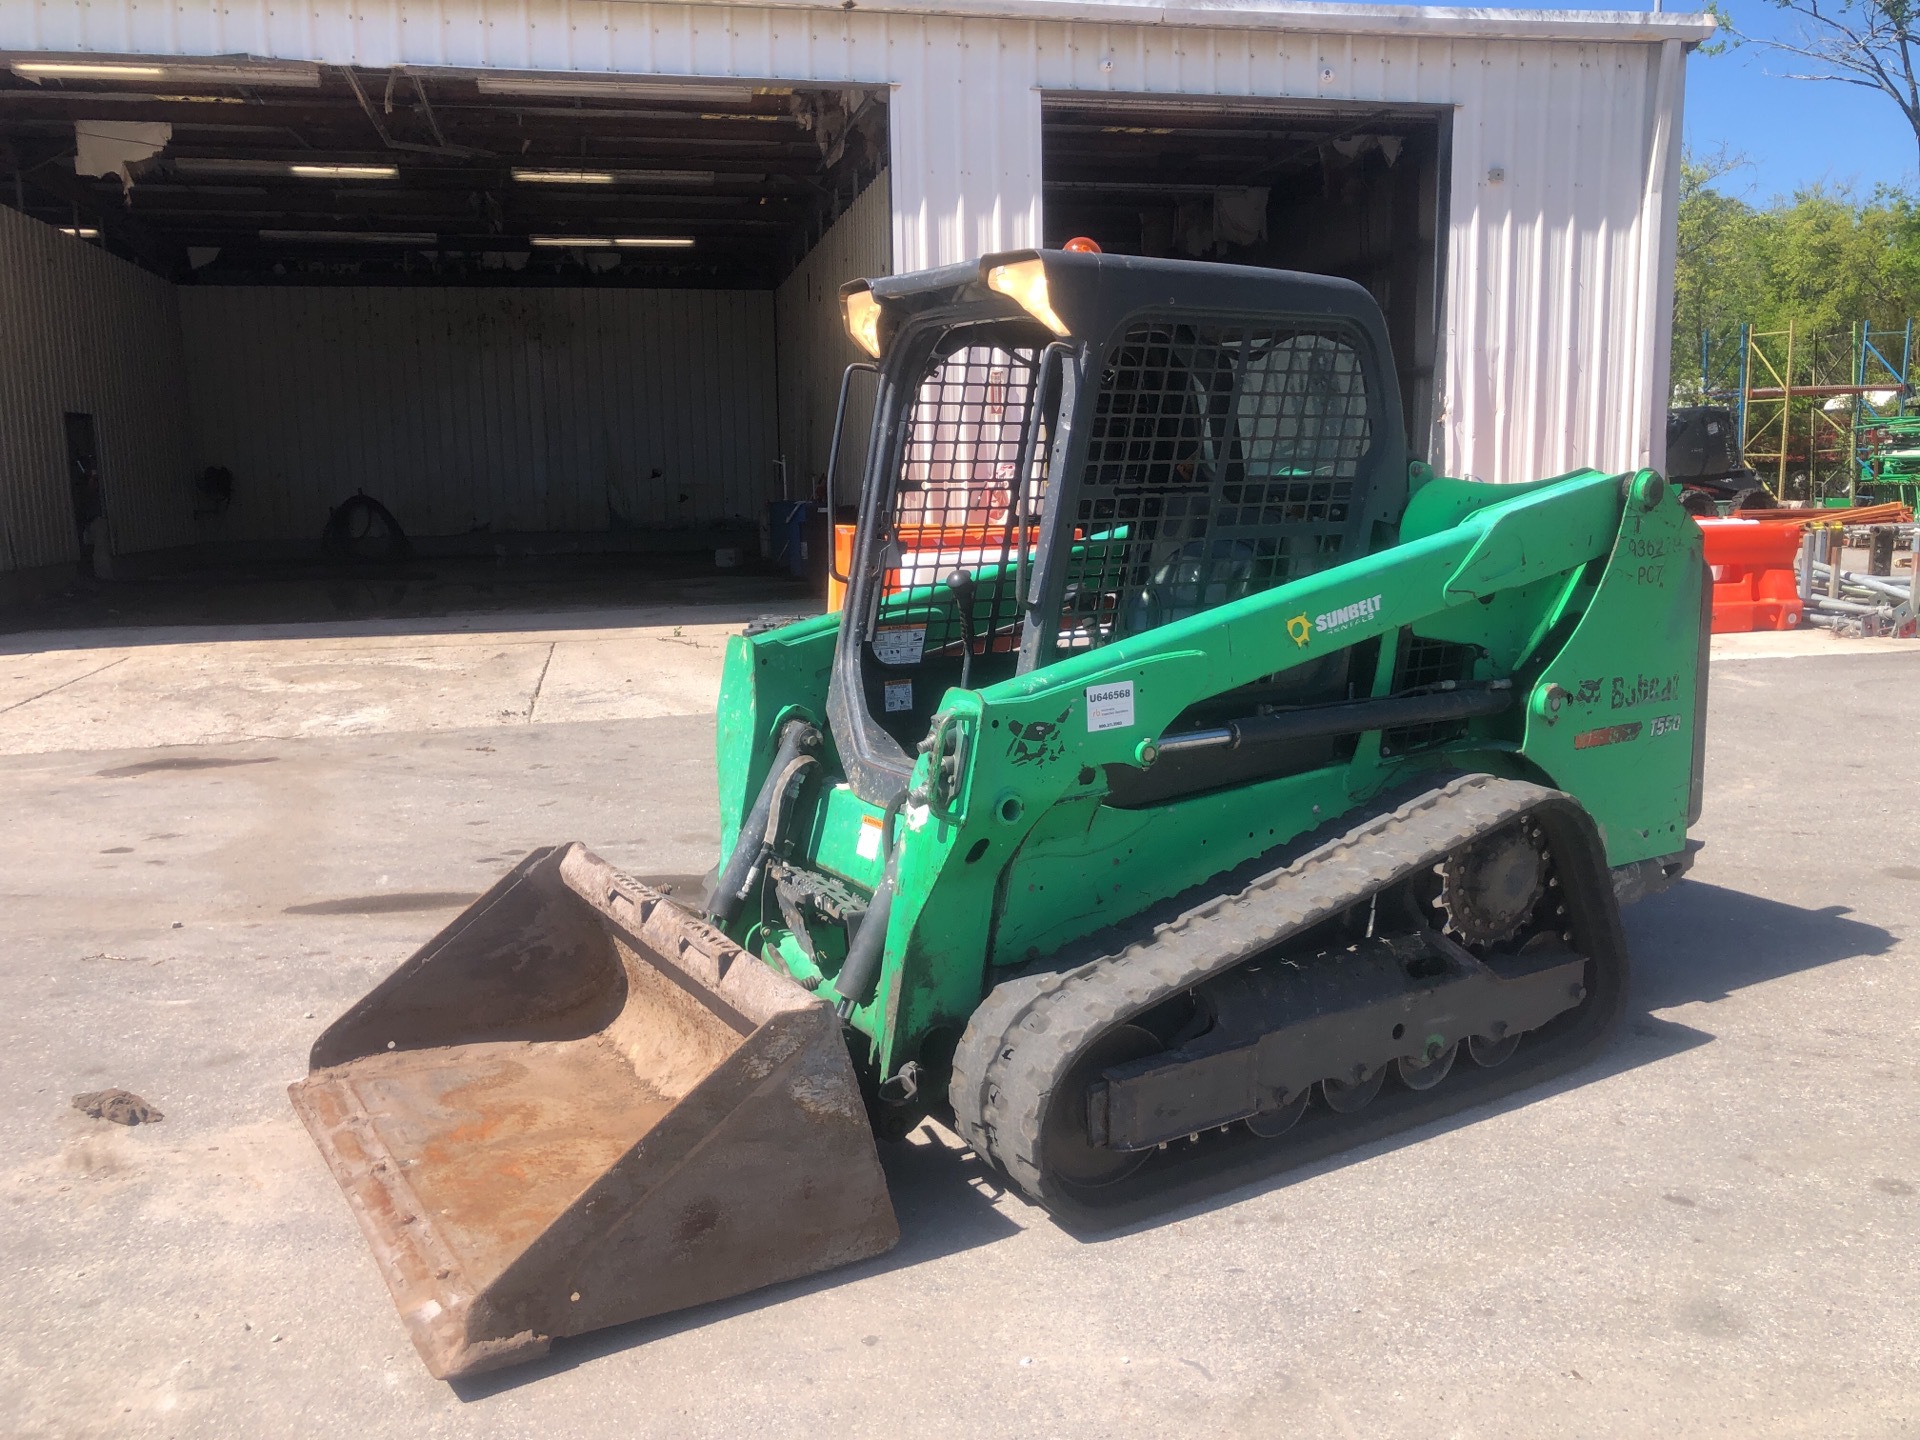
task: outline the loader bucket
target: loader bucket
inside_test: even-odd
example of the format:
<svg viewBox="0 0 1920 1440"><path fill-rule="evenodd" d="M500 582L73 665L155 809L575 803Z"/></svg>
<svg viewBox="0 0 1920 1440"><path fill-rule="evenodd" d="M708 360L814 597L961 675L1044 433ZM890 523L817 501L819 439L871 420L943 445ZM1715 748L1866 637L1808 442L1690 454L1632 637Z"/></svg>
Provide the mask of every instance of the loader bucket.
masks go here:
<svg viewBox="0 0 1920 1440"><path fill-rule="evenodd" d="M293 1102L345 1192L414 1342L432 1374L446 1380L520 1362L545 1353L551 1339L695 1305L880 1254L899 1234L839 1023L831 1009L692 915L575 844L536 851L315 1041L309 1077L290 1087Z"/></svg>

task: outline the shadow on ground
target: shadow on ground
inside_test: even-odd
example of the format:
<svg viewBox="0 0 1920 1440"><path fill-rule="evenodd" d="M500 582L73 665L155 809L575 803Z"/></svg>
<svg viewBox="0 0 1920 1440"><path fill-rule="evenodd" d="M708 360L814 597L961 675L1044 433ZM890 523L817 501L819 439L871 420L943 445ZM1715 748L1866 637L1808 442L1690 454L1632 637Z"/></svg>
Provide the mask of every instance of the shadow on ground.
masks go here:
<svg viewBox="0 0 1920 1440"><path fill-rule="evenodd" d="M1733 991L1845 960L1885 953L1899 939L1883 928L1849 918L1846 906L1807 909L1716 885L1687 881L1624 912L1632 970L1626 1009L1612 1038L1591 1060L1495 1099L1465 1105L1452 1115L1417 1122L1398 1132L1334 1153L1305 1158L1297 1166L1280 1165L1267 1176L1183 1202L1165 1212L1109 1229L1064 1227L1080 1239L1093 1244L1220 1208L1581 1087L1713 1042L1713 1034L1657 1016L1653 1011L1725 999Z"/></svg>
<svg viewBox="0 0 1920 1440"><path fill-rule="evenodd" d="M536 617L541 628L568 628L567 616L592 627L591 612L645 607L682 612L722 606L721 620L818 613L821 599L815 586L758 563L727 570L715 569L710 556L613 554L561 556L444 557L384 567L306 562L273 566L204 568L105 582L78 576L60 592L0 608L0 636L54 632L59 644L40 648L78 649L244 636L252 626L298 624L312 637L434 633L443 630L527 628L522 615ZM500 617L485 624L434 624L458 617ZM197 633L182 637L176 627L188 627ZM0 654L22 647L0 644Z"/></svg>
<svg viewBox="0 0 1920 1440"><path fill-rule="evenodd" d="M1002 1191L971 1152L954 1148L937 1126L926 1125L904 1142L880 1146L881 1161L902 1233L901 1242L887 1254L862 1263L758 1290L735 1298L558 1341L546 1357L512 1369L449 1383L461 1400L477 1401L640 1345L809 1294L960 1253L1011 1237L1021 1228L994 1207Z"/></svg>
<svg viewBox="0 0 1920 1440"><path fill-rule="evenodd" d="M1596 1060L1514 1093L1333 1154L1312 1158L1252 1181L1238 1181L1215 1193L1106 1230L1061 1226L1084 1243L1097 1244L1238 1203L1710 1043L1711 1033L1656 1017L1654 1010L1723 999L1735 990L1853 958L1884 953L1897 938L1880 927L1851 919L1843 906L1807 909L1708 884L1687 882L1628 911L1628 931L1636 961L1624 1023ZM939 1127L928 1124L905 1144L881 1146L881 1157L903 1233L898 1248L872 1261L754 1292L734 1299L558 1342L541 1361L453 1385L462 1400L476 1401L631 1347L806 1294L995 1243L1022 1228L995 1208L1005 1189L997 1176Z"/></svg>
<svg viewBox="0 0 1920 1440"><path fill-rule="evenodd" d="M1688 881L1625 912L1626 927L1636 966L1632 1004L1647 1011L1720 1000L1737 990L1846 959L1883 953L1900 938L1879 927L1852 919L1848 908L1836 904L1810 910L1728 888Z"/></svg>

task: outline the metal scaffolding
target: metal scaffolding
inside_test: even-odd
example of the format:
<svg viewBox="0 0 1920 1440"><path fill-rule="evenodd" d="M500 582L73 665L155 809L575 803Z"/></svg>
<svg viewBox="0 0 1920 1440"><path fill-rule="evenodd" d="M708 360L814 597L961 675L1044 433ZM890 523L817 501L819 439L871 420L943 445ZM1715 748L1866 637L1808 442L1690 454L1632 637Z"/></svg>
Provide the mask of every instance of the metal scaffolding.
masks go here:
<svg viewBox="0 0 1920 1440"><path fill-rule="evenodd" d="M1744 323L1734 331L1702 334L1700 391L1707 400L1735 410L1742 455L1776 499L1813 504L1852 504L1861 498L1862 487L1877 489L1885 466L1879 463L1888 441L1905 428L1884 423L1907 417L1915 401L1909 382L1913 357L1914 320L1901 327L1876 329L1868 321L1854 324L1845 336L1801 331L1792 321L1781 331L1759 331Z"/></svg>

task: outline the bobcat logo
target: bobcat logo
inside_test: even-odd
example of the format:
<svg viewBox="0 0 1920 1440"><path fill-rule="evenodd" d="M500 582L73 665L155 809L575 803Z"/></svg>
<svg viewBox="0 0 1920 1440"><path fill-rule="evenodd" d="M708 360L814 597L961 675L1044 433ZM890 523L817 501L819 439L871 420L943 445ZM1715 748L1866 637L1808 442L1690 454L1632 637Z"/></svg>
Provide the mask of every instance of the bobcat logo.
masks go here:
<svg viewBox="0 0 1920 1440"><path fill-rule="evenodd" d="M1312 632L1311 622L1306 614L1302 613L1286 622L1286 628L1289 635L1299 647L1304 648L1309 645Z"/></svg>

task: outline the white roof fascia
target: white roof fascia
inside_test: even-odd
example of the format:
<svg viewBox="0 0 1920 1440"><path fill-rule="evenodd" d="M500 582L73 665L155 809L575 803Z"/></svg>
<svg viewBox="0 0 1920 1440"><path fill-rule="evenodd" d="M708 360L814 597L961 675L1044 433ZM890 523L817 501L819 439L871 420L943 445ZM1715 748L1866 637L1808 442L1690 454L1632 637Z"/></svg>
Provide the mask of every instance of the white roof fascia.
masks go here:
<svg viewBox="0 0 1920 1440"><path fill-rule="evenodd" d="M1717 26L1711 14L1679 12L1552 10L1318 3L1307 0L1080 0L718 0L758 8L834 11L860 10L882 14L1294 32L1378 37L1657 43L1676 39L1690 48L1711 38Z"/></svg>

